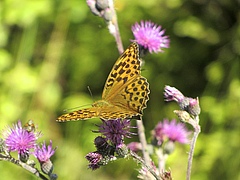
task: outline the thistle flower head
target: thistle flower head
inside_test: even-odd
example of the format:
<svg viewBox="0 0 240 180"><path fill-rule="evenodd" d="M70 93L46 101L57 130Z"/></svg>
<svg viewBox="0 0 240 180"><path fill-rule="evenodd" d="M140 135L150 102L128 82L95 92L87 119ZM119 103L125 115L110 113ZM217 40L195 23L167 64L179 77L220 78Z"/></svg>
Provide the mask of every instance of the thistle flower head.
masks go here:
<svg viewBox="0 0 240 180"><path fill-rule="evenodd" d="M199 105L199 101L198 98L194 98L186 97L177 89L174 87L169 86L165 86L164 91L164 95L165 101L176 101L178 104L181 110L187 111L190 114L194 116L196 116L200 114L201 110Z"/></svg>
<svg viewBox="0 0 240 180"><path fill-rule="evenodd" d="M40 133L38 133L30 132L23 128L20 120L15 124L14 123L13 127L8 127L3 133L4 138L5 140L5 144L9 152L10 151L18 151L18 154L21 155L29 152L29 150L34 148L36 146L36 142L38 138L40 135Z"/></svg>
<svg viewBox="0 0 240 180"><path fill-rule="evenodd" d="M96 152L92 152L88 153L85 157L89 162L89 163L88 167L93 170L95 170L99 168L101 167L99 166L103 166L107 164L111 161L117 160L115 156L110 156L112 155L105 156L99 152L97 150Z"/></svg>
<svg viewBox="0 0 240 180"><path fill-rule="evenodd" d="M184 124L180 122L181 123L177 123L177 122L175 119L171 121L165 120L164 119L163 126L163 134L165 134L168 138L170 141L182 143L184 144L189 142L188 138L189 132L187 130Z"/></svg>
<svg viewBox="0 0 240 180"><path fill-rule="evenodd" d="M52 147L52 142L50 139L50 143L47 147L45 141L43 144L42 142L42 147L41 147L38 145L35 147L34 156L37 158L41 165L41 169L44 173L49 175L50 176L52 175L53 167L53 165L50 159L51 157L55 152L56 148L54 150Z"/></svg>
<svg viewBox="0 0 240 180"><path fill-rule="evenodd" d="M186 128L184 124L182 123L177 123L175 119L171 121L168 121L166 118L163 122L159 122L154 130L154 135L156 139L160 141L158 144L162 144L162 142L166 139L167 139L174 142L178 142L183 144L188 143L189 140L188 139L189 133Z"/></svg>
<svg viewBox="0 0 240 180"><path fill-rule="evenodd" d="M88 167L93 170L95 170L99 168L100 168L100 163L103 158L103 157L100 153L96 152L90 152L92 153L88 153L85 158L89 161L89 163Z"/></svg>
<svg viewBox="0 0 240 180"><path fill-rule="evenodd" d="M119 119L115 120L106 120L108 121L102 120L103 124L99 126L99 131L96 132L98 132L105 136L107 140L109 140L113 144L117 146L122 144L124 141L124 137L130 138L133 133L130 132L130 128L132 128L130 125L130 120L125 119L121 120L122 119Z"/></svg>
<svg viewBox="0 0 240 180"><path fill-rule="evenodd" d="M135 23L132 27L132 31L135 38L135 41L145 49L146 49L151 53L156 52L154 53L163 52L162 48L168 48L169 46L170 41L168 37L169 36L164 36L165 30L163 30L162 31L161 26L159 26L150 21L141 21L139 25L139 23Z"/></svg>
<svg viewBox="0 0 240 180"><path fill-rule="evenodd" d="M38 160L40 163L49 161L52 155L55 153L56 149L57 148L53 149L52 146L52 142L50 139L50 143L47 147L45 141L43 144L42 142L42 146L41 148L38 144L35 148L34 155Z"/></svg>
<svg viewBox="0 0 240 180"><path fill-rule="evenodd" d="M179 90L174 87L169 86L165 86L164 91L164 95L165 101L175 101L179 103L183 101L185 97L184 96Z"/></svg>

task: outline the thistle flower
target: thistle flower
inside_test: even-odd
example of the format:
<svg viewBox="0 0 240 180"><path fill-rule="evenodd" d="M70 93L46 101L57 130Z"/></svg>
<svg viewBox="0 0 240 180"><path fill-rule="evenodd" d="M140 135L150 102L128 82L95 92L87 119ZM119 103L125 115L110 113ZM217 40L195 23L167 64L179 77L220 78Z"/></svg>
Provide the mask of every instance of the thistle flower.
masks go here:
<svg viewBox="0 0 240 180"><path fill-rule="evenodd" d="M183 101L185 97L184 96L179 90L174 87L169 86L165 86L164 91L164 95L165 101L175 101L179 103Z"/></svg>
<svg viewBox="0 0 240 180"><path fill-rule="evenodd" d="M41 134L39 133L30 132L23 128L20 120L15 124L14 124L12 128L10 127L3 132L3 135L5 140L5 144L9 152L16 151L18 151L19 156L28 156L29 150L34 148L36 145L36 141Z"/></svg>
<svg viewBox="0 0 240 180"><path fill-rule="evenodd" d="M42 146L41 148L38 144L35 148L34 155L39 161L40 162L47 162L55 152L56 151L56 147L54 150L52 147L52 142L50 139L50 143L47 147L45 142L41 144L43 145Z"/></svg>
<svg viewBox="0 0 240 180"><path fill-rule="evenodd" d="M124 141L124 137L130 138L132 136L129 136L135 133L133 133L129 132L130 128L134 128L130 126L130 120L124 119L125 120L118 119L116 120L106 120L108 121L102 120L103 124L99 126L99 131L96 131L103 134L106 138L108 140L113 143L113 144L117 146L122 144Z"/></svg>
<svg viewBox="0 0 240 180"><path fill-rule="evenodd" d="M42 143L42 147L41 148L38 144L35 148L34 155L38 160L40 162L42 171L46 174L51 175L53 170L53 165L50 159L51 157L55 152L56 148L54 150L52 147L52 142L50 139L50 143L47 147L45 143L46 142Z"/></svg>
<svg viewBox="0 0 240 180"><path fill-rule="evenodd" d="M183 144L188 143L189 140L188 139L189 132L187 130L184 124L182 123L177 123L175 119L171 121L171 122L166 119L162 122L159 122L155 128L154 131L154 137L159 141L158 143L159 145L162 144L163 141L167 139L173 142L178 142Z"/></svg>
<svg viewBox="0 0 240 180"><path fill-rule="evenodd" d="M145 49L146 49L151 53L156 52L154 53L163 52L162 48L168 48L169 46L170 41L168 37L169 36L164 36L165 30L163 30L162 31L161 26L159 26L150 21L141 21L139 25L139 23L135 23L132 27L132 31L135 38L135 41Z"/></svg>
<svg viewBox="0 0 240 180"><path fill-rule="evenodd" d="M177 123L177 122L175 119L171 121L165 120L164 119L163 126L163 134L171 141L176 142L176 141L183 144L188 143L189 140L188 139L189 132L187 130L184 124L182 123Z"/></svg>
<svg viewBox="0 0 240 180"><path fill-rule="evenodd" d="M99 168L100 168L100 163L103 158L103 157L100 153L96 152L90 152L92 153L88 153L85 158L89 161L90 164L88 166L90 169L95 170Z"/></svg>
<svg viewBox="0 0 240 180"><path fill-rule="evenodd" d="M165 101L176 101L179 105L180 109L186 111L192 115L195 116L199 115L201 110L199 104L198 98L194 99L196 98L185 97L179 90L174 87L169 86L165 86L164 91L164 95Z"/></svg>
<svg viewBox="0 0 240 180"><path fill-rule="evenodd" d="M97 152L92 152L88 153L85 157L89 162L89 163L88 167L93 170L95 170L99 168L101 168L99 167L107 164L111 161L116 160L116 157L109 155L110 156L105 156L100 153L101 152L95 151Z"/></svg>

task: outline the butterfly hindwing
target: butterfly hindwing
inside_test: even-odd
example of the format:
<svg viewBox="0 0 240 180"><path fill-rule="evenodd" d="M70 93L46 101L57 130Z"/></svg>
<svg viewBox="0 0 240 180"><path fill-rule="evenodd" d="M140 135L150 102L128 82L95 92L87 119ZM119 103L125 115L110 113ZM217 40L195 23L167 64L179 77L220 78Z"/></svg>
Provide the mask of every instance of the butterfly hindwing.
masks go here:
<svg viewBox="0 0 240 180"><path fill-rule="evenodd" d="M59 117L58 117L57 121L59 122L72 121L83 120L91 118L98 117L98 113L100 108L98 107L92 107L84 109L83 109L71 112L70 113L64 114Z"/></svg>
<svg viewBox="0 0 240 180"><path fill-rule="evenodd" d="M132 110L130 111L135 112L134 116L138 115L142 115L142 112L144 108L146 108L147 105L146 104L149 99L149 96L148 96L150 92L149 89L149 84L145 78L141 76L139 76L130 83L123 89L117 94L115 98L110 101L112 102L110 103L115 104L123 109L127 107L127 109ZM125 99L121 101L119 101L117 100L120 99Z"/></svg>

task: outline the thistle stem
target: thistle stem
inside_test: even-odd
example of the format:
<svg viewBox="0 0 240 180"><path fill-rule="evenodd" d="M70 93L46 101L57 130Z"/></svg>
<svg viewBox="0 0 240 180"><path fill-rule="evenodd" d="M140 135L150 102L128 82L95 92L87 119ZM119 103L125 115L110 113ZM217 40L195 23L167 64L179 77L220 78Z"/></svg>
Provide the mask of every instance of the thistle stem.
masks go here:
<svg viewBox="0 0 240 180"><path fill-rule="evenodd" d="M194 149L196 144L197 138L199 134L201 131L201 129L199 125L199 116L196 116L194 120L191 122L195 122L194 123L190 123L194 128L194 132L193 137L190 144L190 150L188 158L187 174L186 179L186 180L190 180L191 174L192 162L194 153Z"/></svg>
<svg viewBox="0 0 240 180"><path fill-rule="evenodd" d="M112 20L108 22L108 28L110 33L114 36L117 46L119 53L120 54L122 54L124 50L121 38L119 29L118 25L117 16L114 6L114 4L113 0L109 0L109 7L112 13Z"/></svg>

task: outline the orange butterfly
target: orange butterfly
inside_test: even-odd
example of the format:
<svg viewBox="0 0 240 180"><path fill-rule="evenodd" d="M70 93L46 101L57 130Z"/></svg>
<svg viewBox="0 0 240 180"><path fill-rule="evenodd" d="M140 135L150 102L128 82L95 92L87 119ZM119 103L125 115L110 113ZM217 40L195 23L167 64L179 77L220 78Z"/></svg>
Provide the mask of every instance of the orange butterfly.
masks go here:
<svg viewBox="0 0 240 180"><path fill-rule="evenodd" d="M139 51L139 47L137 43L133 42L118 59L114 65L106 81L103 91L102 96L102 100L95 101L92 105L92 107L79 110L62 115L55 120L59 122L72 121L83 120L96 117L106 120L131 118L135 116L143 116L143 109L146 108L148 99L149 101L149 96L148 96L150 92L149 88L149 84L146 79L141 75L140 66Z"/></svg>

